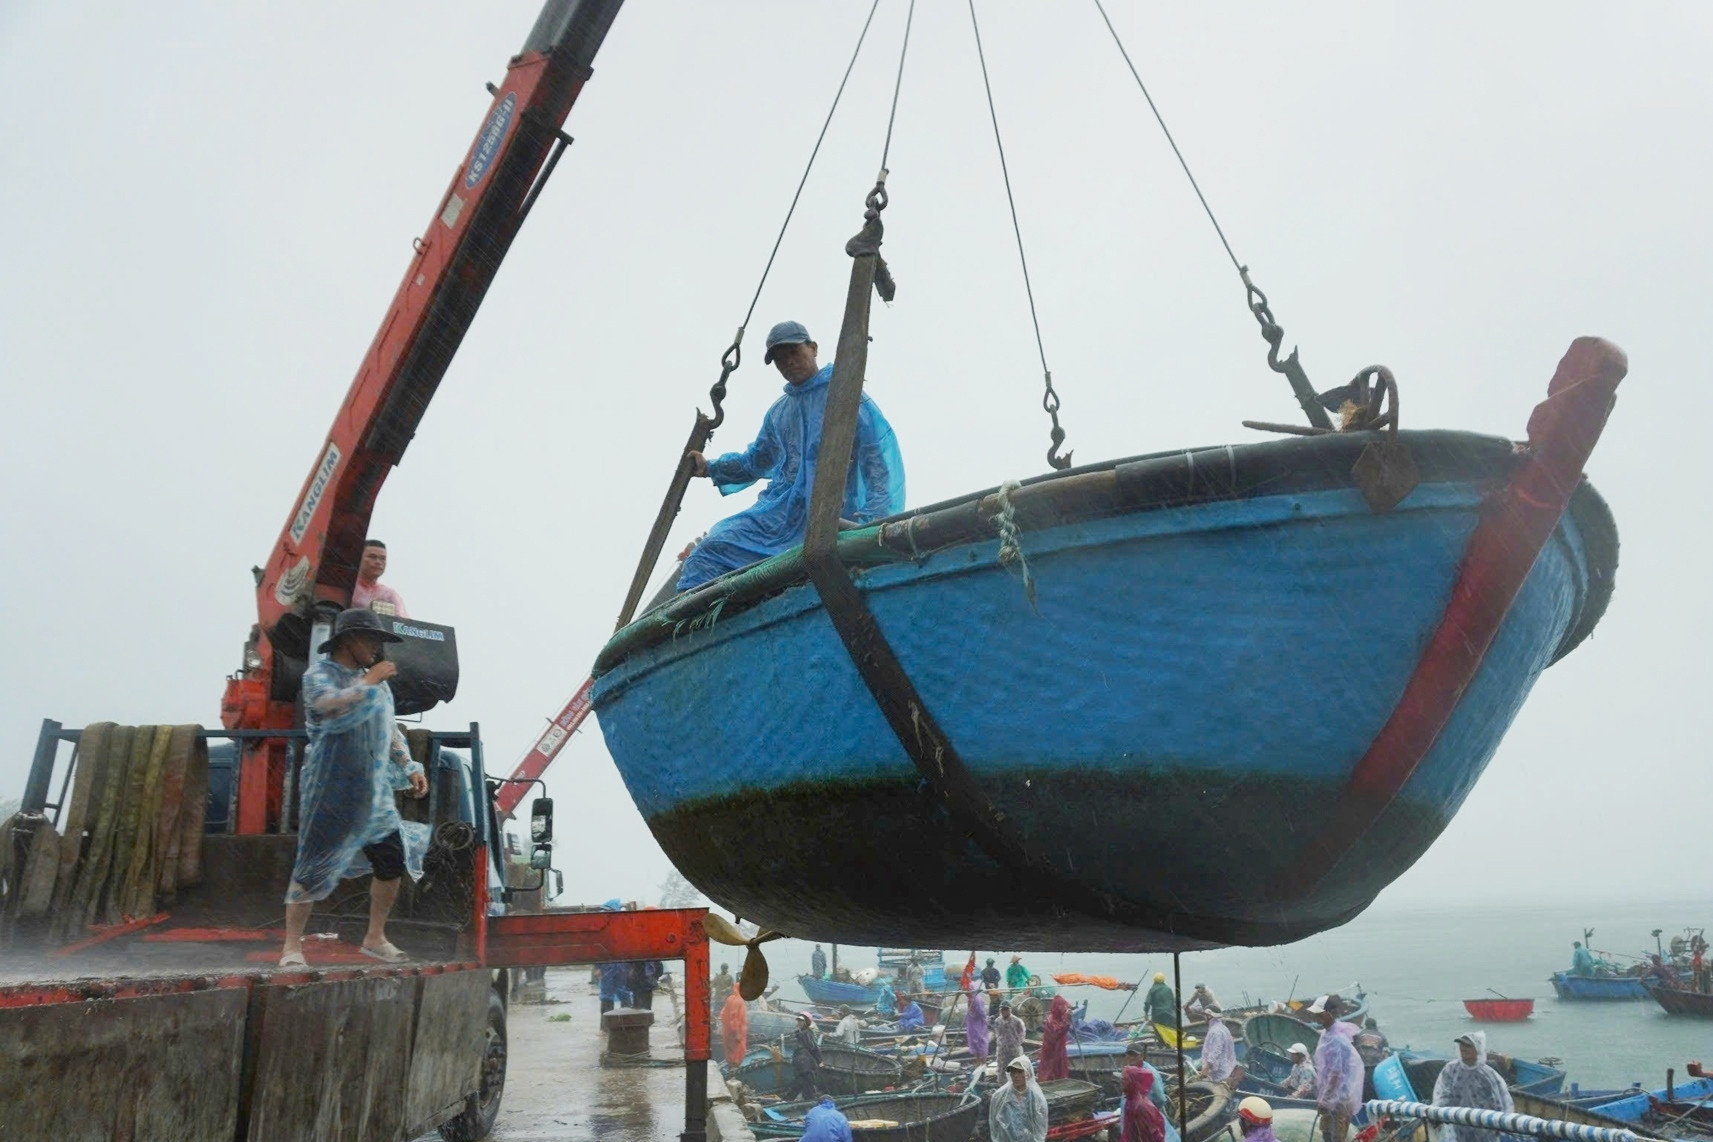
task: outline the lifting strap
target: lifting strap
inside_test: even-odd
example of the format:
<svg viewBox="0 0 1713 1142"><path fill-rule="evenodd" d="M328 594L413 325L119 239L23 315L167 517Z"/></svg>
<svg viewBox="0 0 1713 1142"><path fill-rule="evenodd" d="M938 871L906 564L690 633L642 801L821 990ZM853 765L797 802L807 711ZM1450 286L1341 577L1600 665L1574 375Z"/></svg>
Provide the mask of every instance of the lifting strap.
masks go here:
<svg viewBox="0 0 1713 1142"><path fill-rule="evenodd" d="M882 715L939 804L993 861L1019 879L1025 890L1079 912L1166 933L1172 931L1173 918L1164 911L1140 907L1098 890L1062 872L1038 843L1027 837L981 789L949 738L924 702L837 554L839 518L854 447L866 364L871 291L891 301L894 283L879 250L883 234L880 214L887 202L884 168L867 200L864 227L845 247L853 262L845 309L823 420L804 551L805 567L833 626Z"/></svg>

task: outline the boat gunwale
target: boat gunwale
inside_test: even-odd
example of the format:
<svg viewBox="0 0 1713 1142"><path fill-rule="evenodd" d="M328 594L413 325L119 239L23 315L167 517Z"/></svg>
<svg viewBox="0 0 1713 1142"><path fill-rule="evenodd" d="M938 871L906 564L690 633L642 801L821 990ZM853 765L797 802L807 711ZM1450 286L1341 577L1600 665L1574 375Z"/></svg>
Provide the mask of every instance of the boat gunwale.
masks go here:
<svg viewBox="0 0 1713 1142"><path fill-rule="evenodd" d="M1350 467L1378 433L1361 432L1149 454L1034 477L1001 498L997 488L928 506L840 534L838 556L847 567L862 568L919 562L924 556L964 544L997 540L993 519L1008 505L1021 532L1033 532L1094 519L1287 494L1354 489ZM749 608L809 580L800 546L668 599L614 634L598 656L592 674L598 679L638 654ZM1424 484L1504 482L1516 471L1523 457L1509 439L1456 430L1400 431L1398 440L1410 447ZM1554 651L1554 662L1585 639L1606 609L1612 589L1617 547L1616 530L1609 508L1584 477L1567 510L1579 534L1587 570L1577 612Z"/></svg>

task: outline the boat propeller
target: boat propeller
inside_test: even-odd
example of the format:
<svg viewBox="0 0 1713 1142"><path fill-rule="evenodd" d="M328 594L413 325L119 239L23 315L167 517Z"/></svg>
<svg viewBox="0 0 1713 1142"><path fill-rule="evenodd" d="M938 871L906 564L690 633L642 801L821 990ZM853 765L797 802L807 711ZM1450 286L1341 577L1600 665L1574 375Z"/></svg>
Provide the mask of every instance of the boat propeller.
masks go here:
<svg viewBox="0 0 1713 1142"><path fill-rule="evenodd" d="M768 965L760 949L761 944L784 937L783 933L763 929L753 938L746 937L736 926L710 911L704 918L704 928L708 937L716 943L748 949L738 984L739 995L746 1001L752 1001L760 997L765 990L769 979Z"/></svg>

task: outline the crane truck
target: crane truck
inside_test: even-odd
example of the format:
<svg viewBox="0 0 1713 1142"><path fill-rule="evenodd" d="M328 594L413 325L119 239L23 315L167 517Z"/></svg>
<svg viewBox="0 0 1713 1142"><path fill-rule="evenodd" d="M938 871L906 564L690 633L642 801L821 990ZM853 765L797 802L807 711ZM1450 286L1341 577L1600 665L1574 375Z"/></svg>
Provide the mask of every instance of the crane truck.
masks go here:
<svg viewBox="0 0 1713 1142"><path fill-rule="evenodd" d="M296 847L298 784L307 740L300 707L300 678L339 610L349 605L371 513L390 469L399 462L509 248L571 141L562 129L623 0L549 0L499 83L473 140L414 247L403 278L255 583L257 618L221 700L221 727L43 724L20 810L0 840L0 1139L170 1138L198 1142L410 1139L436 1127L449 1142L472 1142L490 1132L505 1083L507 971L548 965L655 959L684 962L687 1140L703 1139L709 1004L705 909L507 913L500 817L516 806L525 783L490 780L485 772L479 724L409 733L412 752L430 774L429 795L400 809L433 829L423 880L405 887L389 927L410 962L376 965L348 937L362 910L365 881L348 882L317 910L325 930L306 942L307 969L278 967L280 905ZM394 692L399 714L424 712L454 697L458 676L455 630L445 624L386 616L399 642ZM552 856L551 802L541 798L532 809L530 863L544 878Z"/></svg>

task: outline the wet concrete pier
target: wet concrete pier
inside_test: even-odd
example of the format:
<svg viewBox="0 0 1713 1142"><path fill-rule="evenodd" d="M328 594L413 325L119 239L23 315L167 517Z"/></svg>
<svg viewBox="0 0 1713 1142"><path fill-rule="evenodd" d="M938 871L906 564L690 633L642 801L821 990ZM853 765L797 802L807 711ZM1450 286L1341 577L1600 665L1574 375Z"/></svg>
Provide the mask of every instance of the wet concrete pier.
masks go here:
<svg viewBox="0 0 1713 1142"><path fill-rule="evenodd" d="M678 1009L668 991L657 992L654 999L655 1022L649 1031L650 1065L601 1065L607 1041L601 1030L598 993L586 968L549 969L546 976L546 1004L512 1002L508 1015L509 1053L507 1085L492 1142L675 1142L684 1128L685 1071Z"/></svg>

